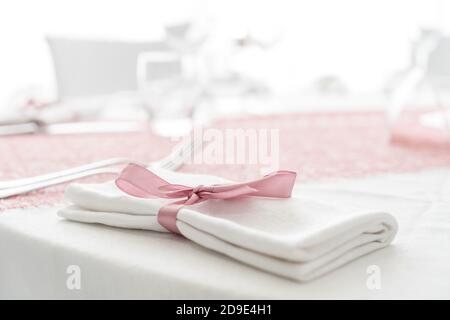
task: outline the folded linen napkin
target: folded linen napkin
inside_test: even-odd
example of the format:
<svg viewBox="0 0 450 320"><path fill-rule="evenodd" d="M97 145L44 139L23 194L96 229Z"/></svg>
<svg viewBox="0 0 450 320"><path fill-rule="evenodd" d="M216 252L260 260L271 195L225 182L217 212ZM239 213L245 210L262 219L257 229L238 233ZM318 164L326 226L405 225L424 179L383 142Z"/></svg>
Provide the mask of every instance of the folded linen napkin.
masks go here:
<svg viewBox="0 0 450 320"><path fill-rule="evenodd" d="M247 198L220 200L211 200L184 207L178 212L176 225L183 236L203 246L260 269L282 276L300 281L307 281L318 277L363 255L386 246L391 242L397 231L397 222L390 214L376 211L358 212L348 209L338 208L294 195L289 199ZM97 184L72 184L67 187L65 195L74 205L59 210L58 215L67 219L87 223L98 223L116 227L167 232L158 222L157 217L160 208L174 200L161 198L147 199L134 197L124 193L112 182ZM158 170L157 174L167 181L184 185L211 185L231 182L214 176L184 174L167 171Z"/></svg>

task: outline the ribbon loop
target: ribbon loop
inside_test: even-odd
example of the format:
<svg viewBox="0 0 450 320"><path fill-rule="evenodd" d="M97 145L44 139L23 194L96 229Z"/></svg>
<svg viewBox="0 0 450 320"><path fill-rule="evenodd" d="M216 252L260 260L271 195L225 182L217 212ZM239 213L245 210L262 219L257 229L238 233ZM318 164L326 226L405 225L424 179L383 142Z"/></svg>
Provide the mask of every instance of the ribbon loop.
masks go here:
<svg viewBox="0 0 450 320"><path fill-rule="evenodd" d="M253 181L243 183L227 184L207 186L200 185L195 187L189 187L181 185L169 183L144 167L134 164L129 164L120 174L115 182L118 188L127 194L141 198L159 198L178 199L177 201L163 206L158 213L158 222L165 228L174 233L181 234L176 224L176 221L178 212L183 206L190 205L211 199L219 199L223 200L237 198L245 196L274 197L272 198L290 198L296 177L296 173L291 171L276 171L261 178Z"/></svg>

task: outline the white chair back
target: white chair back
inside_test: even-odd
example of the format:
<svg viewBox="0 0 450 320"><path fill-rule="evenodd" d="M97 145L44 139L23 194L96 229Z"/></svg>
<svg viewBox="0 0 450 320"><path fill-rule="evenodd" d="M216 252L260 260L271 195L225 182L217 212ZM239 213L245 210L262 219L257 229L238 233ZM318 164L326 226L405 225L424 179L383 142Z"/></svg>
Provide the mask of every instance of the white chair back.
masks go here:
<svg viewBox="0 0 450 320"><path fill-rule="evenodd" d="M170 50L164 42L141 42L83 39L55 37L48 37L47 40L53 57L58 96L59 99L74 98L107 95L125 91L138 91L136 68L139 54L143 52Z"/></svg>

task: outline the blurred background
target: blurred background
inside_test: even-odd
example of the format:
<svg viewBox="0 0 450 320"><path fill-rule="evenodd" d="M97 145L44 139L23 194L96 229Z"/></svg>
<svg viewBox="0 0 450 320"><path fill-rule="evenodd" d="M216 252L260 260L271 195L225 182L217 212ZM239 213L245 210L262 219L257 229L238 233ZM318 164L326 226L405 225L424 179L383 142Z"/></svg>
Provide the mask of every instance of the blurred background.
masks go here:
<svg viewBox="0 0 450 320"><path fill-rule="evenodd" d="M94 120L121 121L122 125L112 124L115 130L134 130L136 125L123 121L149 121L154 129L163 135L184 134L197 122L229 114L287 112L303 110L353 109L362 110L376 108L386 110L393 120L405 106L434 106L445 99L450 68L450 42L446 36L450 23L450 4L443 0L339 0L292 1L276 0L229 0L163 1L141 0L44 0L36 1L16 0L0 2L0 122L9 125L32 121L32 127L11 127L7 130L34 130L43 123Z"/></svg>

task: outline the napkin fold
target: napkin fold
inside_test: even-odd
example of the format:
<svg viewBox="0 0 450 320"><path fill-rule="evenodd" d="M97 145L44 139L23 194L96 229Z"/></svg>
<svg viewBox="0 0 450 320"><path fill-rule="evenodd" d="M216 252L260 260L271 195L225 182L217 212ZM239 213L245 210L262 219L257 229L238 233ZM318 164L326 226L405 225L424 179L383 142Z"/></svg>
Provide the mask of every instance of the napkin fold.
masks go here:
<svg viewBox="0 0 450 320"><path fill-rule="evenodd" d="M182 235L200 245L228 256L259 269L299 281L312 280L361 256L386 246L392 241L397 231L396 219L388 213L368 210L363 212L345 208L339 208L296 195L294 190L293 197L286 199L246 198L223 200L211 200L184 207L178 212L176 224ZM157 215L160 208L174 199L146 199L134 197L124 193L112 181L99 184L85 184L73 183L66 188L65 197L74 204L58 211L59 216L70 220L87 223L97 223L115 227L169 232L157 222ZM158 170L157 174L167 181L184 185L207 185L231 182L215 176L186 174Z"/></svg>

